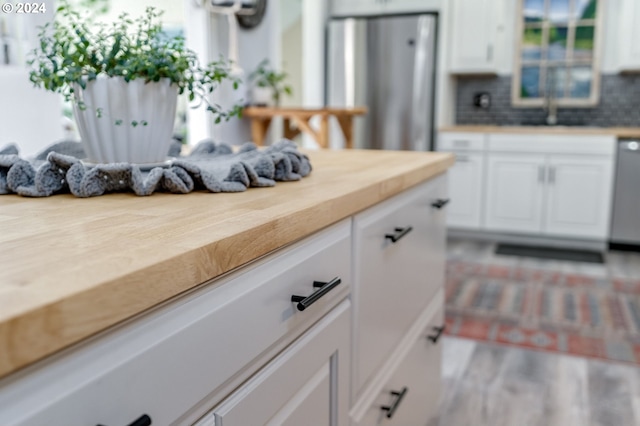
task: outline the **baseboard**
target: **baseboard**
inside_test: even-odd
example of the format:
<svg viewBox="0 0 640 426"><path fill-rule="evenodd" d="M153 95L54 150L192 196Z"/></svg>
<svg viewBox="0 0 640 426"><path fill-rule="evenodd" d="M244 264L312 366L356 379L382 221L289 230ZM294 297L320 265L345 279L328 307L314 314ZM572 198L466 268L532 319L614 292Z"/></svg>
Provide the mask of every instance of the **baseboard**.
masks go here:
<svg viewBox="0 0 640 426"><path fill-rule="evenodd" d="M600 251L606 251L609 247L608 242L603 240L577 239L521 234L515 234L486 231L461 229L457 228L447 228L447 233L448 237L486 241L537 246L546 246L560 248L582 249Z"/></svg>

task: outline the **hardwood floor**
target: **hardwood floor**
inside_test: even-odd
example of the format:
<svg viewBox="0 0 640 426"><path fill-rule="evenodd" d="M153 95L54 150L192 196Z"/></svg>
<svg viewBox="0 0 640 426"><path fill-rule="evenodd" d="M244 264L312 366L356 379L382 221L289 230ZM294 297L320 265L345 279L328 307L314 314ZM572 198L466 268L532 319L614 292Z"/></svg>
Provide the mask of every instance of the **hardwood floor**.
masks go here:
<svg viewBox="0 0 640 426"><path fill-rule="evenodd" d="M428 426L640 426L640 369L632 365L608 362L553 353L541 352L451 337L443 339L443 363L442 370L443 390L439 415ZM494 255L495 244L462 240L451 240L447 257L491 264L558 270L568 273L577 273L600 277L614 276L624 278L640 278L640 253L607 252L604 264L591 264Z"/></svg>
<svg viewBox="0 0 640 426"><path fill-rule="evenodd" d="M442 371L443 389L439 417L432 420L429 426L631 426L640 425L640 368L629 365L503 346L446 336L443 342L443 367Z"/></svg>

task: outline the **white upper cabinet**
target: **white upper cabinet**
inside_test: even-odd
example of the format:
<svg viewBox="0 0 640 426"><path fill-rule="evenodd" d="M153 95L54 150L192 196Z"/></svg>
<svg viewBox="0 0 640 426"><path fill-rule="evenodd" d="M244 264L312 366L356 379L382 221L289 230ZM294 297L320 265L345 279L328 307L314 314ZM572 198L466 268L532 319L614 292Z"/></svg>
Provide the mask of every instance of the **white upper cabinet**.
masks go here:
<svg viewBox="0 0 640 426"><path fill-rule="evenodd" d="M334 16L370 15L382 14L384 11L385 4L383 0L333 0L331 3L331 15Z"/></svg>
<svg viewBox="0 0 640 426"><path fill-rule="evenodd" d="M619 0L620 6L620 18L618 30L618 37L619 41L618 48L618 62L620 71L640 71L640 24L640 2L637 0Z"/></svg>
<svg viewBox="0 0 640 426"><path fill-rule="evenodd" d="M548 161L546 215L546 223L545 230L547 234L561 235L571 237L589 237L602 238L607 236L609 224L612 189L612 163L611 159L565 156L551 156Z"/></svg>
<svg viewBox="0 0 640 426"><path fill-rule="evenodd" d="M499 6L495 0L476 0L472 1L456 0L453 3L453 10L451 38L450 72L456 74L476 74L497 73L498 65L498 52L496 48L497 35L500 24L499 15Z"/></svg>
<svg viewBox="0 0 640 426"><path fill-rule="evenodd" d="M338 16L378 15L386 14L411 13L432 12L441 9L441 0L333 0L331 4L331 16Z"/></svg>

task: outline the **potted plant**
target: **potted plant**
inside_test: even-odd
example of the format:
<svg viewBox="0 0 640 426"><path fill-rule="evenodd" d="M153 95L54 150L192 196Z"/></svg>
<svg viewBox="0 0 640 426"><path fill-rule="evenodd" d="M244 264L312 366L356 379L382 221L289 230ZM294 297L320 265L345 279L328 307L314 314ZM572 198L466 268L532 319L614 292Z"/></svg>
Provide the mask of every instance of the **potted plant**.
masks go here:
<svg viewBox="0 0 640 426"><path fill-rule="evenodd" d="M163 34L160 20L161 12L148 7L144 16L134 19L123 13L114 24L88 22L64 0L57 11L54 21L44 26L39 34L40 44L32 53L30 79L37 86L59 93L72 102L80 136L89 161L99 163L115 162L152 163L165 161L171 142L178 94L186 93L190 101L198 99L206 104L216 123L241 114L240 104L226 109L208 101L207 96L226 80L230 80L236 89L240 81L230 73L230 64L222 59L201 67L194 52L186 48L183 37L170 38Z"/></svg>
<svg viewBox="0 0 640 426"><path fill-rule="evenodd" d="M292 88L284 82L288 75L284 72L277 72L271 66L268 59L264 59L258 66L249 76L252 86L252 104L257 105L269 105L274 104L278 107L283 94L292 95Z"/></svg>

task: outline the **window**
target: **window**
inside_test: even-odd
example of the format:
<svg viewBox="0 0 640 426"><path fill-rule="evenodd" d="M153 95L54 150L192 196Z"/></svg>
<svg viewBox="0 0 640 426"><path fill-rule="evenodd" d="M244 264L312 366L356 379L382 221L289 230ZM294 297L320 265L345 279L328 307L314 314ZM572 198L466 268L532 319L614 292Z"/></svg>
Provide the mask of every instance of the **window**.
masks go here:
<svg viewBox="0 0 640 426"><path fill-rule="evenodd" d="M588 106L597 104L599 92L599 76L597 68L597 34L600 24L597 18L598 12L598 0L521 0L522 7L518 26L520 37L516 54L516 68L514 74L512 95L514 106L543 106L547 97L553 97L559 106Z"/></svg>

